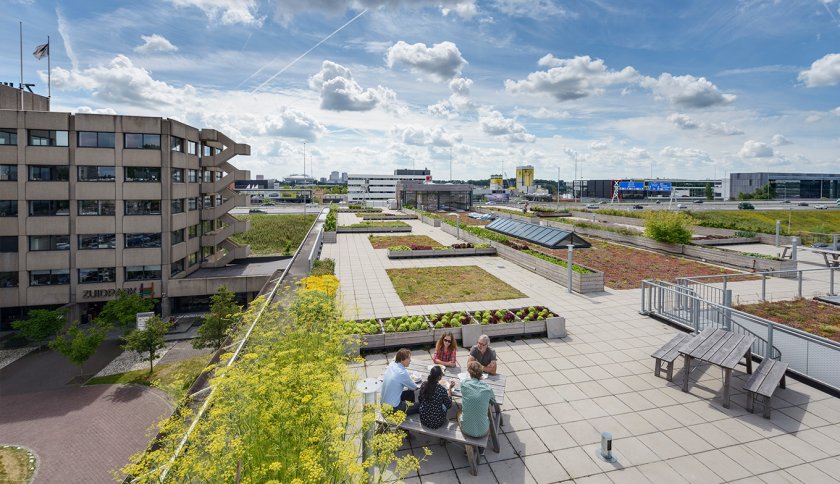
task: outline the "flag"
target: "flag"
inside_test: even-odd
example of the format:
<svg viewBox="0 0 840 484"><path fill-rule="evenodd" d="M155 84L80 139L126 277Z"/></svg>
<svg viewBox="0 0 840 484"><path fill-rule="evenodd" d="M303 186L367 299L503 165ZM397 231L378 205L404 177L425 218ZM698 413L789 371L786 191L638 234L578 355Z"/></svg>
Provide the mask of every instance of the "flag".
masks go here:
<svg viewBox="0 0 840 484"><path fill-rule="evenodd" d="M37 59L39 60L46 56L49 56L49 43L45 43L47 44L42 44L36 47L35 51L33 52L33 56Z"/></svg>

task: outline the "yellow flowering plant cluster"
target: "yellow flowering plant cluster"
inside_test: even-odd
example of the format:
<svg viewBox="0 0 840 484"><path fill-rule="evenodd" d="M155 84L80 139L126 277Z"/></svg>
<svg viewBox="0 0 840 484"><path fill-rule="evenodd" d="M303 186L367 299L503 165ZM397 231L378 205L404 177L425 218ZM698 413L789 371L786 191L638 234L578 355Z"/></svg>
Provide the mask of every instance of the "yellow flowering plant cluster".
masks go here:
<svg viewBox="0 0 840 484"><path fill-rule="evenodd" d="M207 412L196 422L184 449L170 462L181 440L194 420L188 406L160 424L163 437L145 452L135 455L121 471L143 482L340 483L379 482L389 479L400 479L419 468L419 460L412 455L395 456L403 440L403 432L383 432L374 434L369 442L370 456L362 460L362 430L372 428L379 408L363 408L362 396L354 389L358 376L352 373L344 353L348 338L335 329L342 317L334 299L327 291L304 286L294 293L281 294L277 299L284 302L285 309L273 304L264 310L244 351L230 367L225 366L230 356L223 358L211 381L214 389ZM239 329L247 328L265 302L259 298L251 304ZM388 416L392 428L405 418L401 411ZM373 466L392 472L371 472Z"/></svg>
<svg viewBox="0 0 840 484"><path fill-rule="evenodd" d="M326 275L310 276L301 280L299 284L306 291L320 291L325 293L331 297L335 297L339 286L339 279L334 275L328 274Z"/></svg>

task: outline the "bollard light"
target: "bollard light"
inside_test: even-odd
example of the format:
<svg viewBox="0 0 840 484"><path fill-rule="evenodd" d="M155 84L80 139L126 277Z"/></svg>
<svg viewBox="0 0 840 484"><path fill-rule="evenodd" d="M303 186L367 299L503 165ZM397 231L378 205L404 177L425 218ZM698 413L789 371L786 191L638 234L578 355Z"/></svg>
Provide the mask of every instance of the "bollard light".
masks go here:
<svg viewBox="0 0 840 484"><path fill-rule="evenodd" d="M601 437L601 443L600 447L596 450L596 454L600 459L611 463L616 461L616 459L612 453L612 446L613 440L611 432L602 432Z"/></svg>

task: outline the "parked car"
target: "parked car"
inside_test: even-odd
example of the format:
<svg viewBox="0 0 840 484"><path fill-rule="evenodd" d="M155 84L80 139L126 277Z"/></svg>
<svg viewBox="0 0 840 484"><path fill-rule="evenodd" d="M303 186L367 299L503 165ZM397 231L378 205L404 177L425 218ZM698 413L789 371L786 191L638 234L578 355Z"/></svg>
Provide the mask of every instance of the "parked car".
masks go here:
<svg viewBox="0 0 840 484"><path fill-rule="evenodd" d="M687 209L687 206L684 204L680 203L676 205L676 208L679 210L683 209Z"/></svg>
<svg viewBox="0 0 840 484"><path fill-rule="evenodd" d="M254 213L263 214L267 213L266 211L261 209L255 208L251 208L250 210L249 208L249 213Z"/></svg>
<svg viewBox="0 0 840 484"><path fill-rule="evenodd" d="M600 208L599 205L592 203L588 204L586 206L587 209L598 209Z"/></svg>
<svg viewBox="0 0 840 484"><path fill-rule="evenodd" d="M823 204L815 204L814 208L820 210L825 210L828 208L827 205Z"/></svg>
<svg viewBox="0 0 840 484"><path fill-rule="evenodd" d="M809 203L807 202L800 202L796 205L801 206L809 206Z"/></svg>
<svg viewBox="0 0 840 484"><path fill-rule="evenodd" d="M738 204L738 209L741 210L752 210L755 208L754 205L748 202L742 202Z"/></svg>
<svg viewBox="0 0 840 484"><path fill-rule="evenodd" d="M789 201L791 200L785 200L781 203L788 204L792 203Z"/></svg>
<svg viewBox="0 0 840 484"><path fill-rule="evenodd" d="M702 200L698 199L693 201L694 204L702 204L705 202Z"/></svg>
<svg viewBox="0 0 840 484"><path fill-rule="evenodd" d="M644 206L639 204L636 204L632 206L633 209L640 210L644 209Z"/></svg>

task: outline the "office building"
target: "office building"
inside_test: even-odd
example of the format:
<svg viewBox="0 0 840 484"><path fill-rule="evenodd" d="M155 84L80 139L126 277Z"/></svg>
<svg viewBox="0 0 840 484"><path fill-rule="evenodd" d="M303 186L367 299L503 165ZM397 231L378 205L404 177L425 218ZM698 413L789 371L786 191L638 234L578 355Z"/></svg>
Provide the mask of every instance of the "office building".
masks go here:
<svg viewBox="0 0 840 484"><path fill-rule="evenodd" d="M428 184L418 181L409 181L399 180L396 186L396 199L399 206L405 206L431 212L456 210L467 211L472 209L472 198L473 186L468 184Z"/></svg>
<svg viewBox="0 0 840 484"><path fill-rule="evenodd" d="M758 173L730 173L728 180L728 197L736 199L742 194L752 194L769 184L770 190L770 197L776 199L833 199L840 198L840 174L760 172Z"/></svg>
<svg viewBox="0 0 840 484"><path fill-rule="evenodd" d="M348 175L347 190L347 201L351 204L365 204L369 206L383 207L387 206L389 200L396 200L396 184L401 181L407 181L426 182L431 176L429 170L395 170L395 175L378 175L352 174ZM418 172L414 174L404 174L405 171Z"/></svg>

